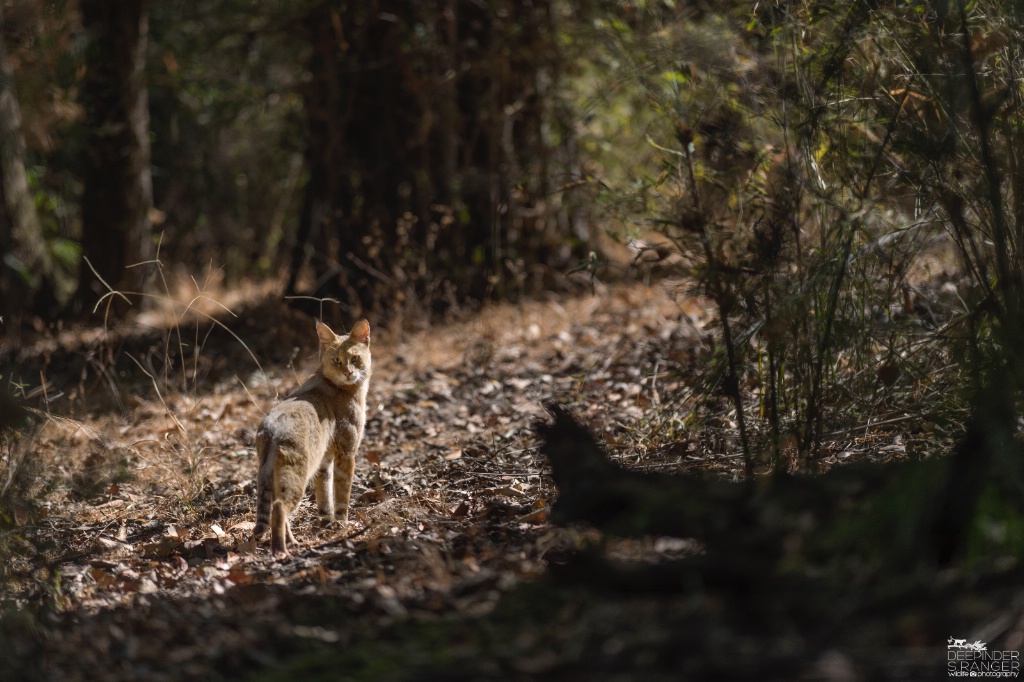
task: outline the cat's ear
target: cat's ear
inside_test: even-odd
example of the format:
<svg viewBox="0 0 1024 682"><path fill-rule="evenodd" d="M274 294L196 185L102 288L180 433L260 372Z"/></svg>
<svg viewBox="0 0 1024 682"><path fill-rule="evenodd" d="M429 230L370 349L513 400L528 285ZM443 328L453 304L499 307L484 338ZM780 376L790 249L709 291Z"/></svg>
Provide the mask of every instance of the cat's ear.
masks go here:
<svg viewBox="0 0 1024 682"><path fill-rule="evenodd" d="M370 328L367 320L363 319L356 323L353 327L349 337L355 340L368 345L370 340Z"/></svg>
<svg viewBox="0 0 1024 682"><path fill-rule="evenodd" d="M325 345L336 342L337 336L328 326L318 319L316 321L316 330L321 343Z"/></svg>

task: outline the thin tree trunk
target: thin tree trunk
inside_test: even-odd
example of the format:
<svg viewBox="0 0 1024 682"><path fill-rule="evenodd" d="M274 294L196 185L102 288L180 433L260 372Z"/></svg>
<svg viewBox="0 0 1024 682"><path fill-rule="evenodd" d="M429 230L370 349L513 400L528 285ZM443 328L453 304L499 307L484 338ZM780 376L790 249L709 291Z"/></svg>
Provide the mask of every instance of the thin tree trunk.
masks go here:
<svg viewBox="0 0 1024 682"><path fill-rule="evenodd" d="M82 265L77 297L87 305L106 290L94 275L91 268L110 285L122 290L137 290L143 286L144 270L128 266L153 258L154 249L149 215L152 207L148 104L144 70L148 33L148 2L144 0L81 0L80 5L84 26L91 40L87 60L87 72L82 85L82 99L86 113L88 141L83 170L83 192L81 205L83 254L93 266Z"/></svg>
<svg viewBox="0 0 1024 682"><path fill-rule="evenodd" d="M51 287L54 270L53 260L46 246L25 170L25 144L22 132L21 113L14 88L13 77L7 58L5 45L0 34L0 201L0 251L5 257L5 262L0 263L0 284L4 293L1 313L9 324L22 312L28 311L33 296L43 287ZM3 21L3 3L0 3L0 26Z"/></svg>

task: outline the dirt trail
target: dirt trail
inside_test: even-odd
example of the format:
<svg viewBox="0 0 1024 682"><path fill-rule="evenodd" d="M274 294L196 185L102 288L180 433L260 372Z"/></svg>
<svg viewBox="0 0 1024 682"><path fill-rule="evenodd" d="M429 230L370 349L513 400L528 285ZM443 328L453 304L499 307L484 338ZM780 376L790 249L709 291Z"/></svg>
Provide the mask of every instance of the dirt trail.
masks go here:
<svg viewBox="0 0 1024 682"><path fill-rule="evenodd" d="M47 605L41 616L6 620L11 669L28 678L129 680L231 677L275 665L310 643L339 643L417 614L470 617L486 613L514 586L545 571L548 559L581 541L578 531L551 528L546 515L554 494L530 426L543 416L542 400L566 403L634 465L673 469L693 464L694 452L647 452L632 435L638 421L681 384L694 366L703 313L693 302L673 300L664 288L633 285L599 290L591 296L493 307L469 319L399 338L379 332L373 340L374 365L365 442L358 464L351 524L321 531L309 500L300 507L293 527L300 545L289 561L273 562L266 547L249 543L255 508L253 432L264 410L300 382L314 362L313 322L293 364L262 362L265 375L251 363L212 382L196 382L180 393L155 380L122 399L124 410L47 423L32 441L32 456L56 482L10 563L11 579L4 599L19 605ZM301 329L288 328L282 338L302 344Z"/></svg>

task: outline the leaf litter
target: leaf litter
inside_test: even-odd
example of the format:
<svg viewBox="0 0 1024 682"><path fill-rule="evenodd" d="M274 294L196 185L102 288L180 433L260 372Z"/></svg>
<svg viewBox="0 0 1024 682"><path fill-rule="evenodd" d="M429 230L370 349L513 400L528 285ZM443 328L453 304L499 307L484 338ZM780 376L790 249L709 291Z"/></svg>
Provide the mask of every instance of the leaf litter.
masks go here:
<svg viewBox="0 0 1024 682"><path fill-rule="evenodd" d="M628 466L684 471L696 466L727 474L738 466L729 439L690 438L677 447L647 448L636 435L651 409L692 381L707 353L701 331L711 317L702 301L674 296L666 286L616 285L585 297L495 306L470 318L408 335L376 334L367 426L356 475L350 524L322 529L309 497L298 507L293 526L299 544L291 558L278 562L250 539L255 513L254 430L266 410L301 382L313 364L312 327L308 339L294 333L295 319L260 308L262 326L289 328L285 350L262 328L268 357L280 360L244 377L245 360L219 373L213 359L205 381L193 374L183 391L137 390L116 409L49 421L35 441L35 454L59 482L40 504L37 523L22 527L27 543L12 556L2 599L8 608L43 607L32 626L8 632L20 653L13 669L58 680L231 678L274 667L310 647L351 643L411 619L438 617L477 618L492 611L505 593L544 574L552 557L594 541L585 530L552 527L547 514L555 493L532 429L548 399L571 406ZM610 554L658 560L700 551L685 539L612 542ZM511 666L522 674L557 669L560 654L523 636L522 646L531 651ZM595 636L573 625L561 638ZM209 340L203 357L219 352Z"/></svg>

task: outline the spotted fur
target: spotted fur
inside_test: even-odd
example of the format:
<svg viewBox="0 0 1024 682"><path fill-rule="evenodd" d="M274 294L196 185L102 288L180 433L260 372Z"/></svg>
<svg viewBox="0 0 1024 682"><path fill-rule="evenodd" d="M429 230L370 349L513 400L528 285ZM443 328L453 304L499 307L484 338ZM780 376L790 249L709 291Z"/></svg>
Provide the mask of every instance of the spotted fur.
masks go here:
<svg viewBox="0 0 1024 682"><path fill-rule="evenodd" d="M259 466L257 477L257 516L252 538L259 542L269 526L271 533L271 547L274 555L288 555L288 544L294 544L289 518L304 494L309 481L313 479L316 500L322 523L327 526L337 520L347 523L356 455L362 439L365 424L366 398L371 369L370 328L366 320L360 320L348 335L338 336L324 323L317 321L317 331L321 346L320 367L309 379L285 400L273 408L260 425L256 437Z"/></svg>

